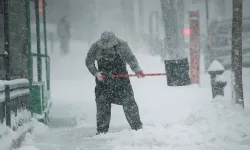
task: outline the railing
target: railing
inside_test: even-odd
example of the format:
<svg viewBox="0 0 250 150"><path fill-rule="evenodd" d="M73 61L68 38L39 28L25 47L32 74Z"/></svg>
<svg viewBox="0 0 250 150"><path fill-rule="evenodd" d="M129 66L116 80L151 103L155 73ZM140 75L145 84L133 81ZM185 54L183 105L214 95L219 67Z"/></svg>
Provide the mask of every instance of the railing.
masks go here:
<svg viewBox="0 0 250 150"><path fill-rule="evenodd" d="M26 79L15 79L17 80L4 81L0 80L0 125L7 124L5 125L11 128L15 131L20 126L21 126L31 118L30 103L30 85L28 80Z"/></svg>
<svg viewBox="0 0 250 150"><path fill-rule="evenodd" d="M46 86L47 86L46 90L50 90L50 57L48 55L44 54L40 54L32 53L32 57L40 57L45 59L46 65L45 63L46 71ZM38 76L42 76L40 73Z"/></svg>

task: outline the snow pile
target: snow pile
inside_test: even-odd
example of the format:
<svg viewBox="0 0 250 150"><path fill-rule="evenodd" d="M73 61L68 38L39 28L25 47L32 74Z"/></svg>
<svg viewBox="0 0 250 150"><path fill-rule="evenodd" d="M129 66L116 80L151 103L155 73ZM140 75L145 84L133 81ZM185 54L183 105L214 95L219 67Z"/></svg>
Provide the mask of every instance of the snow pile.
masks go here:
<svg viewBox="0 0 250 150"><path fill-rule="evenodd" d="M249 108L243 110L229 103L230 99L222 97L217 97L213 99L208 87L203 88L193 85L185 87L167 87L164 82L164 78L148 78L141 80L132 80L134 85L136 98L140 109L141 117L145 125L144 129L136 132L126 129L130 126L125 127L122 131L99 136L91 139L105 139L108 141L108 145L113 145L115 150L136 149L141 150L154 149L152 150L171 149L178 149L182 150L191 149L203 150L208 149L214 150L227 149L232 150L237 149L246 150L250 148L250 121L248 118L250 117ZM122 109L117 107L114 111L111 122L111 127L117 127L126 124L126 119L122 117L123 114ZM230 76L226 79L229 80ZM208 79L206 82L210 82ZM147 68L151 70L152 68Z"/></svg>
<svg viewBox="0 0 250 150"><path fill-rule="evenodd" d="M6 123L5 118L3 122L4 123L0 123L0 140L6 135L9 133L9 129L6 125Z"/></svg>
<svg viewBox="0 0 250 150"><path fill-rule="evenodd" d="M19 125L21 125L26 122L31 118L31 112L29 110L25 109L18 109L17 112L17 114L13 112L11 112L11 126L16 128L17 127L18 129Z"/></svg>
<svg viewBox="0 0 250 150"><path fill-rule="evenodd" d="M34 147L33 140L33 138L31 134L29 133L28 132L25 136L25 138L23 142L22 143L21 147L16 150L40 150L38 148Z"/></svg>
<svg viewBox="0 0 250 150"><path fill-rule="evenodd" d="M35 121L34 123L34 127L30 135L29 131L25 136L25 138L20 147L21 148L16 149L19 150L40 150L33 145L35 145L34 142L35 137L41 134L46 132L48 129L49 128L45 125L39 122Z"/></svg>
<svg viewBox="0 0 250 150"><path fill-rule="evenodd" d="M1 150L5 150L9 148L11 146L12 142L19 138L21 135L25 133L31 129L35 127L37 127L41 126L39 122L37 120L33 119L30 120L32 121L30 121L19 127L18 127L16 131L14 131L9 128L5 126L6 127L1 127L0 129L2 130L2 128L6 131L7 131L5 135L1 138L0 139L0 144Z"/></svg>
<svg viewBox="0 0 250 150"><path fill-rule="evenodd" d="M13 131L14 130L12 130L6 126L4 125L6 124L1 124L0 130L1 130L0 145L1 149L6 150L11 146L12 142L17 136Z"/></svg>
<svg viewBox="0 0 250 150"><path fill-rule="evenodd" d="M213 103L204 103L203 107L199 111L190 113L187 118L181 120L177 123L167 124L156 124L151 126L147 125L142 130L135 132L137 131L124 130L120 132L114 133L108 133L107 135L103 135L95 137L96 138L106 139L110 140L109 144L114 145L114 150L137 149L141 150L153 149L151 150L166 149L194 149L201 150L210 149L216 150L225 149L232 150L237 149L246 150L250 148L250 121L245 119L250 118L250 115L241 110L239 110L233 107L227 106L219 102L215 102ZM157 117L161 117L164 115L160 115Z"/></svg>

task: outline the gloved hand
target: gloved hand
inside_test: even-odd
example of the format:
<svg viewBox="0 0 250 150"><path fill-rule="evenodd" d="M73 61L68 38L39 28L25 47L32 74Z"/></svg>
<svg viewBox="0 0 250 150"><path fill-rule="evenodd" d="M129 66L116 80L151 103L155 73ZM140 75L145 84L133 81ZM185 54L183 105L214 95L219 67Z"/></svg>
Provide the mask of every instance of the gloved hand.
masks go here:
<svg viewBox="0 0 250 150"><path fill-rule="evenodd" d="M113 79L112 73L111 72L110 73L106 73L102 74L105 76L105 79Z"/></svg>
<svg viewBox="0 0 250 150"><path fill-rule="evenodd" d="M96 78L100 81L104 81L105 77L105 74L104 76L102 72L97 72L95 75Z"/></svg>
<svg viewBox="0 0 250 150"><path fill-rule="evenodd" d="M139 78L144 78L145 76L143 71L139 71L141 72L136 73L136 76Z"/></svg>

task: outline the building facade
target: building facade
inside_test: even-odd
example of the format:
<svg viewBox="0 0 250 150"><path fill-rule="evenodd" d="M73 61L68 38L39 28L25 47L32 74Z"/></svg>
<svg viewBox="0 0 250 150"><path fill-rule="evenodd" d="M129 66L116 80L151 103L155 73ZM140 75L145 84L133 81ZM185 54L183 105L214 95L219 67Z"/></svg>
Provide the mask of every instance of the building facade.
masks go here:
<svg viewBox="0 0 250 150"><path fill-rule="evenodd" d="M4 43L5 34L4 31L4 22L5 22L3 14L4 13L0 14L0 54L8 54L10 59L10 77L11 79L24 78L28 78L28 33L26 5L26 1L24 0L11 0L8 4L8 12L7 12L9 17L8 21L9 23L9 30L7 34L8 34L9 38L9 53L5 52ZM0 79L5 79L5 67L6 67L2 56L0 59Z"/></svg>

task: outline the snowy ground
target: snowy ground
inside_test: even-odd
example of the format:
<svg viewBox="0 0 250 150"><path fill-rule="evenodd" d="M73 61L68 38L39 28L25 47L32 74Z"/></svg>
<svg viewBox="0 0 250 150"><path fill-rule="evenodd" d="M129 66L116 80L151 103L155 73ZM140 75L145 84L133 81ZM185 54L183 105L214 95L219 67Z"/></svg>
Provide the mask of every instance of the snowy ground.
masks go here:
<svg viewBox="0 0 250 150"><path fill-rule="evenodd" d="M132 83L135 93L136 100L139 106L142 120L145 128L137 132L131 131L126 120L121 106L112 106L111 132L105 135L90 137L95 134L95 116L94 85L95 87L94 79L87 70L85 66L84 61L87 51L87 46L79 42L75 42L71 47L72 52L68 56L60 57L58 52L51 53L51 61L52 95L53 103L51 117L59 119L65 118L69 119L68 126L71 122L71 127L55 127L55 120L51 128L46 128L41 125L37 128L35 134L27 135L27 139L23 146L18 150L36 150L35 147L40 150L111 150L165 150L169 149L180 150L250 150L250 96L248 91L250 86L246 84L250 82L250 70L244 69L244 79L246 108L244 111L238 107L232 105L230 90L230 84L226 88L226 94L224 98L219 97L213 100L212 99L209 76L201 72L201 85L192 85L184 87L168 87L166 83L166 77L148 77L143 79L131 78ZM156 72L164 72L164 66L158 57L153 57L137 53L136 55L145 73ZM230 73L226 71L227 80L230 81ZM75 122L78 126L73 126Z"/></svg>
<svg viewBox="0 0 250 150"><path fill-rule="evenodd" d="M3 124L1 124L0 129L0 133L4 136L0 136L0 144L1 150L5 150L10 149L12 144L13 144L13 141L17 141L20 136L21 136L25 133L27 132L32 128L37 125L41 125L40 124L37 120L33 119L30 120L30 121L19 127L18 128L16 131L14 131L8 127ZM44 129L46 128L41 128ZM3 133L4 131L4 135Z"/></svg>

